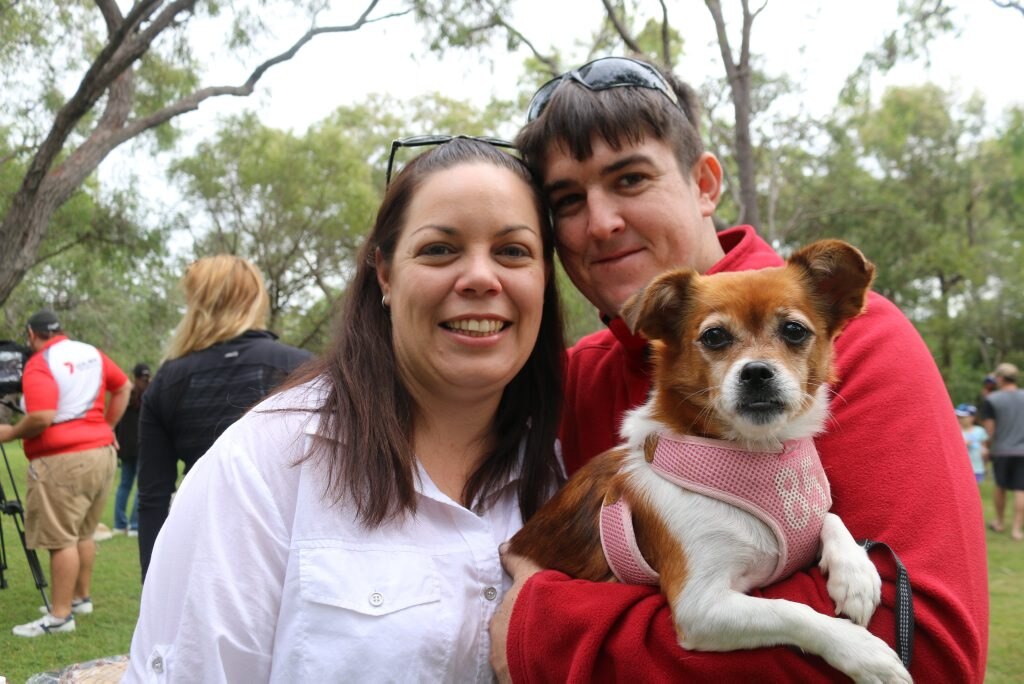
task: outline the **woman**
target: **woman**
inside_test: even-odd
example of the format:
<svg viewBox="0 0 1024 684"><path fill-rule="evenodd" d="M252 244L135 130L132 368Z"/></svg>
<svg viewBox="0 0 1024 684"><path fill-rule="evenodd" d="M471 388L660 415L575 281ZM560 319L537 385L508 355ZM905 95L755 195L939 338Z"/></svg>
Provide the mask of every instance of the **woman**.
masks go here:
<svg viewBox="0 0 1024 684"><path fill-rule="evenodd" d="M501 567L498 548L558 485L560 471L553 450L560 403L563 338L552 264L552 235L538 190L521 161L483 142L455 138L412 160L389 187L374 226L363 247L331 348L314 369L234 424L187 477L157 545L132 646L129 681L169 680L216 681L490 681L488 624L510 582Z"/></svg>
<svg viewBox="0 0 1024 684"><path fill-rule="evenodd" d="M266 329L270 301L260 271L247 260L230 254L200 258L190 266L182 280L187 310L175 331L164 362L144 396L140 421L138 477L139 542L142 576L145 581L153 545L166 517L178 476L178 462L182 460L186 473L232 423L279 385L290 372L312 357L310 353L278 342L276 335Z"/></svg>

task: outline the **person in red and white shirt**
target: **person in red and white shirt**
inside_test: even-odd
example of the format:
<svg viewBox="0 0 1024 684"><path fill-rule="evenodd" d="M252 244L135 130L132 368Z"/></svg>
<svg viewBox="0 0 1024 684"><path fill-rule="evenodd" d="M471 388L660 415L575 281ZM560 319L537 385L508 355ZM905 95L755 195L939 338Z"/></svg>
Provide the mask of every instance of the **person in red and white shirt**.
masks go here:
<svg viewBox="0 0 1024 684"><path fill-rule="evenodd" d="M49 550L51 563L52 608L40 618L13 628L14 635L29 637L75 630L74 614L92 613L90 586L95 554L94 532L113 481L116 465L116 441L113 430L126 408L132 386L124 372L102 352L90 345L69 339L63 332L58 318L52 311L42 310L28 320L28 341L34 353L26 363L23 379L23 407L26 415L15 425L0 425L0 443L22 438L25 452L30 461L25 504L25 531L27 548Z"/></svg>

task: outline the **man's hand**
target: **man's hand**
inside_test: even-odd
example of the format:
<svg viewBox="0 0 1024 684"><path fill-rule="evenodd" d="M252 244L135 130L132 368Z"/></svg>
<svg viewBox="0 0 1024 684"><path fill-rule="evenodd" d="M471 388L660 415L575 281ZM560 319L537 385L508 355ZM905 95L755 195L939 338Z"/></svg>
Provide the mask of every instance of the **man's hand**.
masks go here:
<svg viewBox="0 0 1024 684"><path fill-rule="evenodd" d="M11 441L15 439L23 439L36 437L51 425L56 415L56 410L42 410L29 412L13 425L0 425L0 443Z"/></svg>
<svg viewBox="0 0 1024 684"><path fill-rule="evenodd" d="M506 683L511 681L507 663L506 643L510 620L514 605L520 591L528 579L543 569L531 560L505 552L508 544L503 544L500 550L502 563L506 572L512 577L513 584L505 596L490 624L491 651L490 662L499 682Z"/></svg>

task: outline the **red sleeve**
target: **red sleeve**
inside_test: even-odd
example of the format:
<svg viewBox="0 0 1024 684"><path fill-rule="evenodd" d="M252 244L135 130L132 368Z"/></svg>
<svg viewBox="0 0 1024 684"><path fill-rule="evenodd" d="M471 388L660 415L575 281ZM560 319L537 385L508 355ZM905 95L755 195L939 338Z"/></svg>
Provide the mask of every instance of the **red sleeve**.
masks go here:
<svg viewBox="0 0 1024 684"><path fill-rule="evenodd" d="M40 355L29 359L25 366L22 381L23 395L27 414L38 411L58 410L59 392L58 386L44 358Z"/></svg>
<svg viewBox="0 0 1024 684"><path fill-rule="evenodd" d="M128 380L127 376L116 363L111 360L108 356L101 351L98 350L102 359L103 369L104 387L106 391L113 392L121 389Z"/></svg>
<svg viewBox="0 0 1024 684"><path fill-rule="evenodd" d="M916 627L911 675L918 681L983 681L988 637L988 593L984 532L980 501L948 395L933 360L920 337L897 308L873 294L868 313L853 321L837 342L837 382L828 433L816 441L832 487L833 508L857 539L869 538L890 544L908 569L913 590ZM578 581L552 571L538 574L525 585L513 609L507 644L509 666L513 681L712 680L718 681L846 679L820 659L787 647L723 653L686 652L677 645L666 600L650 588ZM835 612L821 573L814 567L756 593L765 597L791 599L830 615ZM871 552L883 580L882 602L868 627L892 646L895 640L893 563L880 550Z"/></svg>

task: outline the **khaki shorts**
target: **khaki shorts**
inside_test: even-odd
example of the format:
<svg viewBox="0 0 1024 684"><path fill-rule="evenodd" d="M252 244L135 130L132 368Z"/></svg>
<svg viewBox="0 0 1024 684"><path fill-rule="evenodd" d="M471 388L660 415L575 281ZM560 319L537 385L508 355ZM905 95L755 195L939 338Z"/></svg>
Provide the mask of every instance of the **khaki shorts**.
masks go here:
<svg viewBox="0 0 1024 684"><path fill-rule="evenodd" d="M112 445L96 449L46 456L31 460L28 471L28 483L25 504L25 523L26 545L32 549L60 550L92 538L102 513L113 482L116 469L116 453Z"/></svg>

